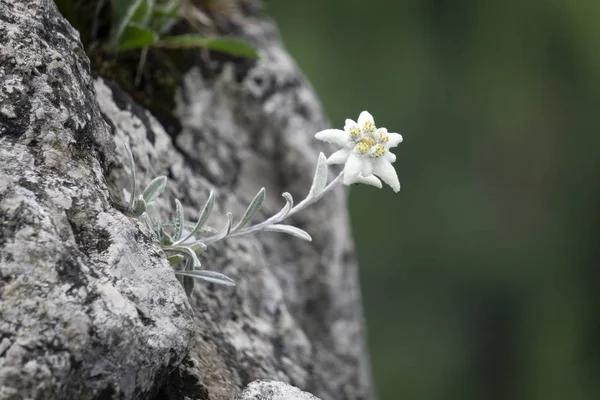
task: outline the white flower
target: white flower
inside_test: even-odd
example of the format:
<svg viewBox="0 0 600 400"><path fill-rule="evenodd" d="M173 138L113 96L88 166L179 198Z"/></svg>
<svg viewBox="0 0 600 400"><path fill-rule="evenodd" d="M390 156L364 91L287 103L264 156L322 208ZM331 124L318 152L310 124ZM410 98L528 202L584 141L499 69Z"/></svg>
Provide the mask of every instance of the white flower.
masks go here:
<svg viewBox="0 0 600 400"><path fill-rule="evenodd" d="M399 133L390 133L384 128L377 128L370 113L362 111L357 122L346 118L344 130L334 129L326 129L315 134L316 138L322 141L335 144L343 148L331 155L327 160L327 164L341 164L345 163L343 181L347 185L354 183L363 183L382 188L381 182L376 176L380 178L396 192L400 191L400 184L395 170L392 164L397 158L389 149L397 146L403 139Z"/></svg>

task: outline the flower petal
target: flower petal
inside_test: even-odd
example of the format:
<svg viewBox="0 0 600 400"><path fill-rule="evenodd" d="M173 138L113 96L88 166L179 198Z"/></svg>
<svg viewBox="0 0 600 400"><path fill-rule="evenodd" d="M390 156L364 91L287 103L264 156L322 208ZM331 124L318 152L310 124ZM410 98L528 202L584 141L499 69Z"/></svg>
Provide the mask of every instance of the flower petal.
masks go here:
<svg viewBox="0 0 600 400"><path fill-rule="evenodd" d="M328 165L335 164L342 164L346 162L347 161L350 154L350 151L346 149L342 149L335 152L327 159L327 163Z"/></svg>
<svg viewBox="0 0 600 400"><path fill-rule="evenodd" d="M382 188L382 184L380 180L376 177L373 175L366 176L366 177L361 174L356 178L356 182L371 185L381 189Z"/></svg>
<svg viewBox="0 0 600 400"><path fill-rule="evenodd" d="M367 122L368 121L374 124L374 120L372 115L369 112L365 111L364 111L360 113L360 114L357 122L360 127L363 127L366 121Z"/></svg>
<svg viewBox="0 0 600 400"><path fill-rule="evenodd" d="M381 178L387 184L396 192L400 191L400 185L397 174L394 168L390 163L385 160L380 159L374 166L374 174Z"/></svg>
<svg viewBox="0 0 600 400"><path fill-rule="evenodd" d="M363 157L363 163L362 170L361 172L363 176L368 176L373 174L373 160L369 158Z"/></svg>
<svg viewBox="0 0 600 400"><path fill-rule="evenodd" d="M384 156L383 156L385 160L391 163L395 162L397 157L396 156L395 154L389 151L388 150Z"/></svg>
<svg viewBox="0 0 600 400"><path fill-rule="evenodd" d="M357 125L357 124L354 120L348 119L346 119L345 122L344 130L347 132L352 127Z"/></svg>
<svg viewBox="0 0 600 400"><path fill-rule="evenodd" d="M349 185L355 182L358 175L362 172L363 162L362 158L352 152L349 156L348 160L346 162L344 169L344 175L343 179L345 185Z"/></svg>
<svg viewBox="0 0 600 400"><path fill-rule="evenodd" d="M327 129L319 132L315 134L315 138L322 141L335 144L342 147L346 147L348 140L348 135L345 131L337 129Z"/></svg>
<svg viewBox="0 0 600 400"><path fill-rule="evenodd" d="M403 136L397 133L388 133L389 139L390 140L386 144L390 147L395 147L400 143L403 141Z"/></svg>

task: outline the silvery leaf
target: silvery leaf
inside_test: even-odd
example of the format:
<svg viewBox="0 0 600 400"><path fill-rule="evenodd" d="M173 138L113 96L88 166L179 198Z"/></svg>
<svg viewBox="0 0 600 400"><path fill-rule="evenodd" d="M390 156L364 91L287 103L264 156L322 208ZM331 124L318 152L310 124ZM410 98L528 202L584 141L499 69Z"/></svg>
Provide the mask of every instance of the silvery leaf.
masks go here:
<svg viewBox="0 0 600 400"><path fill-rule="evenodd" d="M305 231L299 228L290 225L278 224L274 224L263 228L263 231L267 231L278 232L286 233L304 240L308 241L312 241L311 236Z"/></svg>
<svg viewBox="0 0 600 400"><path fill-rule="evenodd" d="M293 199L290 193L286 192L285 192L281 195L285 198L286 202L286 203L282 209L276 214L269 219L279 221L283 220L288 214L293 207L293 203L294 203Z"/></svg>
<svg viewBox="0 0 600 400"><path fill-rule="evenodd" d="M311 197L316 195L322 191L325 188L327 181L328 168L326 162L327 159L323 153L320 153L319 155L316 169L312 184L309 192L308 197Z"/></svg>
<svg viewBox="0 0 600 400"><path fill-rule="evenodd" d="M204 243L200 242L197 242L190 246L190 247L197 255L201 255L207 248L207 247Z"/></svg>
<svg viewBox="0 0 600 400"><path fill-rule="evenodd" d="M191 229L190 233L186 235L183 239L179 240L179 243L183 243L195 234L201 230L207 221L209 217L213 207L214 201L214 192L211 190L208 198L200 214L199 218L197 222Z"/></svg>
<svg viewBox="0 0 600 400"><path fill-rule="evenodd" d="M265 190L263 186L259 191L248 207L245 213L240 221L232 230L232 232L235 232L242 228L249 223L252 218L256 213L261 208L264 201L265 195Z"/></svg>
<svg viewBox="0 0 600 400"><path fill-rule="evenodd" d="M175 199L176 207L175 230L173 236L173 241L176 242L180 239L183 233L184 223L184 213L183 208L181 202L177 199Z"/></svg>
<svg viewBox="0 0 600 400"><path fill-rule="evenodd" d="M182 285L187 296L190 296L193 291L194 286L195 282L193 278L186 276L178 275L176 271L176 277Z"/></svg>
<svg viewBox="0 0 600 400"><path fill-rule="evenodd" d="M184 276L196 278L219 284L230 286L235 286L235 282L230 278L225 275L213 271L201 270L194 270L190 271L176 271L175 274L180 276Z"/></svg>
<svg viewBox="0 0 600 400"><path fill-rule="evenodd" d="M129 146L126 145L127 154L130 168L131 172L131 196L129 200L130 204L130 206L133 210L134 207L134 203L136 194L137 187L136 182L136 173L135 164L132 152Z"/></svg>
<svg viewBox="0 0 600 400"><path fill-rule="evenodd" d="M154 179L148 184L143 192L142 196L147 203L151 203L164 191L167 181L167 176L159 176Z"/></svg>

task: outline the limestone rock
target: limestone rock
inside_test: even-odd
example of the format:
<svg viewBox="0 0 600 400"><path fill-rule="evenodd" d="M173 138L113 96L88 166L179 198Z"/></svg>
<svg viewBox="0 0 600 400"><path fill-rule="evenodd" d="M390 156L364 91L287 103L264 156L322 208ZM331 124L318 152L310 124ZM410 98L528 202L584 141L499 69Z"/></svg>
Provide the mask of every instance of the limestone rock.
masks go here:
<svg viewBox="0 0 600 400"><path fill-rule="evenodd" d="M183 74L174 102L173 119L179 128L166 134L165 125L112 81L91 75L90 64L75 31L59 13L52 0L0 0L0 399L231 399L256 378L285 381L325 399L372 400L356 266L348 222L345 190L339 189L290 222L312 234L312 244L274 232L230 239L211 246L201 259L205 268L224 273L237 281L236 288L198 282L192 295L187 299L151 232L127 210L121 189L129 187L129 172L124 145L132 147L141 187L157 175L168 175L169 182L156 207L165 218L173 215L174 198L180 199L192 220L212 189L217 195L212 225L220 226L229 210L238 220L258 190L265 186L268 194L260 218L268 217L283 205L282 192L289 191L298 202L307 195L320 146L312 136L327 125L317 97L282 46L275 27L252 2L245 2L222 23L231 31L256 43L262 57L254 63L201 53Z"/></svg>
<svg viewBox="0 0 600 400"><path fill-rule="evenodd" d="M314 396L284 382L267 380L258 380L249 384L240 395L236 397L236 400L319 400Z"/></svg>

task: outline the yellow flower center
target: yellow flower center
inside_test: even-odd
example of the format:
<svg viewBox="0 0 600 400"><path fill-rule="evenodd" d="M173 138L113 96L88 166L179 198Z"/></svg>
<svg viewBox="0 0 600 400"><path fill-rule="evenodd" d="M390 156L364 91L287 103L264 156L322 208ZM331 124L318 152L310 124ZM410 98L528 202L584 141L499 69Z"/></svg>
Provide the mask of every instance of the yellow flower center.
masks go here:
<svg viewBox="0 0 600 400"><path fill-rule="evenodd" d="M353 139L356 139L360 137L362 133L360 128L358 127L360 126L352 126L349 131Z"/></svg>
<svg viewBox="0 0 600 400"><path fill-rule="evenodd" d="M357 144L356 148L361 154L365 154L376 144L375 140L371 137L365 137L362 141Z"/></svg>
<svg viewBox="0 0 600 400"><path fill-rule="evenodd" d="M380 142L381 142L385 143L389 141L389 136L386 129L382 128L377 130L376 135Z"/></svg>
<svg viewBox="0 0 600 400"><path fill-rule="evenodd" d="M365 121L364 124L364 128L363 128L365 132L373 132L377 129L376 128L375 124L371 121Z"/></svg>
<svg viewBox="0 0 600 400"><path fill-rule="evenodd" d="M380 144L376 144L372 149L372 155L376 158L378 158L386 154L387 150L384 146Z"/></svg>

